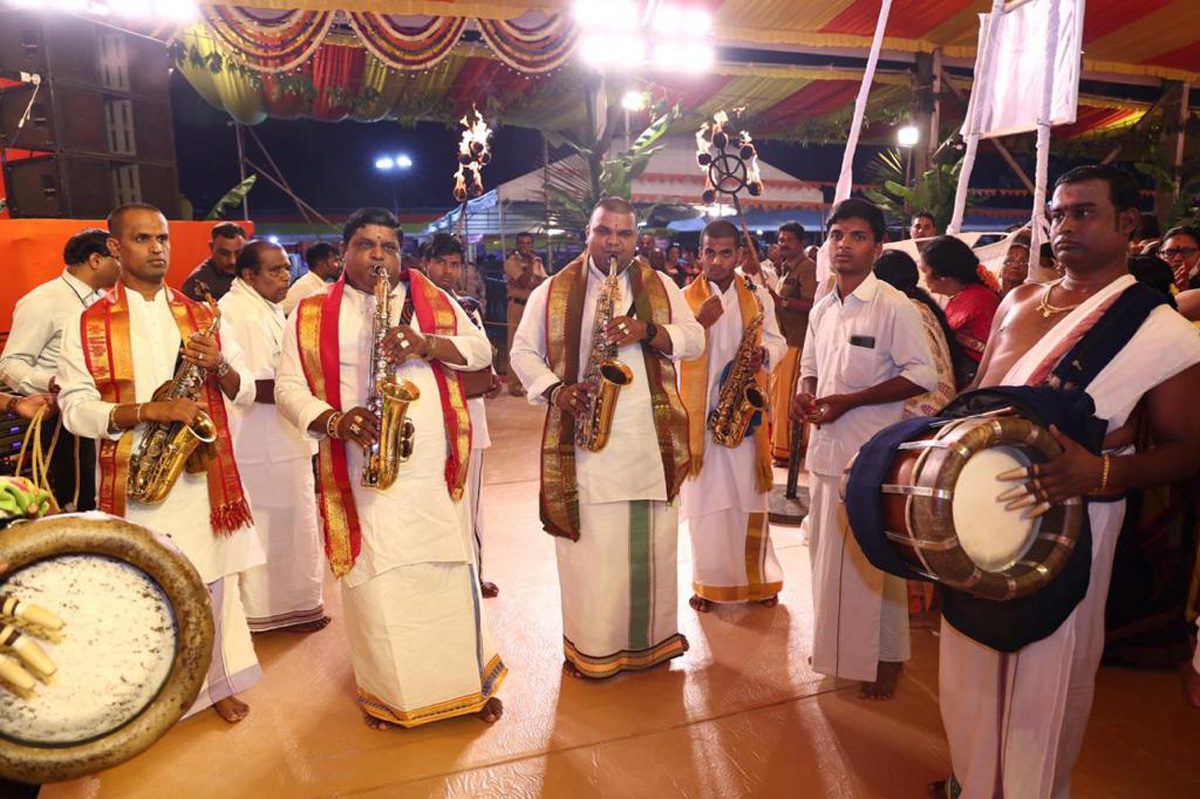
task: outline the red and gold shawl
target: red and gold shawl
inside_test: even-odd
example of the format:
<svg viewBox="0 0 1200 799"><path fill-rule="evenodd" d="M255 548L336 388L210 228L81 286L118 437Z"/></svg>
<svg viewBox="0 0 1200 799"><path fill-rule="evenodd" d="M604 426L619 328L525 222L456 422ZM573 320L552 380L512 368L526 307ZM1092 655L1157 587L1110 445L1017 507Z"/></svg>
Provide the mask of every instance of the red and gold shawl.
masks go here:
<svg viewBox="0 0 1200 799"><path fill-rule="evenodd" d="M339 412L344 410L340 387L340 344L338 334L339 317L346 284L344 276L326 292L306 298L300 302L295 313L299 354L310 392ZM352 492L345 441L323 438L318 446L318 504L324 522L326 553L333 573L340 577L351 570L361 549L361 528ZM462 498L467 476L471 443L470 419L459 373L433 360L431 365L438 388L448 445L445 467L445 478L449 494L456 501ZM452 336L457 334L457 318L452 300L417 270L403 270L400 279L408 284L415 325L423 334Z"/></svg>
<svg viewBox="0 0 1200 799"><path fill-rule="evenodd" d="M119 404L137 403L129 312L125 286L120 282L84 312L81 318L81 336L87 366L104 401ZM211 526L214 534L228 534L253 523L250 508L245 498L232 446L224 400L216 380L205 381L198 402L215 423L219 436L210 449L211 459L207 473ZM105 439L100 442L98 457L101 473L98 495L99 510L118 516L125 515L127 482L134 435L130 429L117 441ZM181 336L184 340L208 327L212 317L211 310L168 287L168 302Z"/></svg>
<svg viewBox="0 0 1200 799"><path fill-rule="evenodd" d="M683 361L680 368L681 395L688 415L689 445L692 454L689 478L698 478L703 466L704 442L708 416L707 402L709 385L708 334L706 330L706 350L696 359ZM754 429L756 488L760 494L770 490L773 484L773 474L770 453L770 437L769 426L764 418ZM754 292L741 277L735 276L733 283L736 290L744 331L760 311ZM712 294L712 287L706 276L700 275L683 292L692 310L695 314ZM770 397L766 370L760 370L754 379L764 397ZM756 346L761 347L763 333L760 325L756 338Z"/></svg>
<svg viewBox="0 0 1200 799"><path fill-rule="evenodd" d="M580 533L574 421L573 417L551 405L547 411L542 448L540 510L544 529L552 535L578 540ZM587 257L585 253L551 278L545 316L548 367L568 386L579 381L582 317L588 277ZM674 363L644 344L642 349L650 390L653 415L669 501L674 499L687 473L689 458L686 412L678 394ZM636 261L629 267L636 319L662 326L671 323L670 297L654 270L643 261Z"/></svg>

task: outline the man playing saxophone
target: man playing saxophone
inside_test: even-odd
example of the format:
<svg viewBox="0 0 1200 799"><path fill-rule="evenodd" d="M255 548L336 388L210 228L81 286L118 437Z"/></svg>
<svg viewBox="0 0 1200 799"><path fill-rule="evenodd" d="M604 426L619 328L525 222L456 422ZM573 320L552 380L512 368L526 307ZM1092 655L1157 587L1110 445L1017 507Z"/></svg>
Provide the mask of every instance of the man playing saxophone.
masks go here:
<svg viewBox="0 0 1200 799"><path fill-rule="evenodd" d="M684 290L689 305L707 332L704 353L680 365L680 392L688 415L692 459L688 479L681 488L682 516L688 521L693 557L693 594L689 605L698 612L710 611L714 602L759 602L772 607L782 586L782 573L770 541L766 499L773 482L769 425L769 367L785 355L787 345L778 328L772 303L762 301L766 291L735 271L739 248L737 228L727 220L709 222L700 236L700 259L705 271Z"/></svg>
<svg viewBox="0 0 1200 799"><path fill-rule="evenodd" d="M677 628L677 495L688 466L687 419L676 388L675 362L701 354L705 334L672 279L634 257L637 230L635 209L626 201L610 197L597 204L589 220L586 252L532 293L514 341L512 362L532 404L549 404L543 440L540 506L545 530L555 536L562 602L565 670L571 676L601 678L626 670L646 669L685 652L688 644ZM599 374L599 391L589 387L588 374Z"/></svg>
<svg viewBox="0 0 1200 799"><path fill-rule="evenodd" d="M385 209L362 209L351 216L343 230L344 275L324 293L303 299L287 321L274 395L280 413L319 443L317 487L328 561L340 583L344 618L360 707L370 728L409 727L473 712L489 724L499 718L503 709L495 693L506 672L482 618L480 589L471 540L469 502L465 497L472 435L469 412L458 372L484 369L491 361L491 345L458 303L417 270L401 267L398 220Z"/></svg>
<svg viewBox="0 0 1200 799"><path fill-rule="evenodd" d="M167 535L189 559L208 586L218 631L212 668L190 714L212 705L227 722L239 722L250 710L236 696L261 678L238 588L238 574L265 561L232 449L227 415L228 403L244 408L254 401L255 384L232 337L217 334L213 310L164 285L172 247L167 222L159 209L142 203L118 207L108 216L109 247L121 263L121 278L111 291L66 325L57 377L63 423L74 435L97 439L97 508ZM212 443L202 444L188 430L196 430ZM171 385L164 398L159 389Z"/></svg>

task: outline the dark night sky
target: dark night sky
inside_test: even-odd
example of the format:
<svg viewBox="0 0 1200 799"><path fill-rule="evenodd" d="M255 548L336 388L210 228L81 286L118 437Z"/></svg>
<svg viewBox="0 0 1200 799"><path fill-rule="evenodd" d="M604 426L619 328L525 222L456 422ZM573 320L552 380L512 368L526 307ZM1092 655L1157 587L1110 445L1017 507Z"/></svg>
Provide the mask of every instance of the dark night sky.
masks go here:
<svg viewBox="0 0 1200 799"><path fill-rule="evenodd" d="M392 207L391 184L373 165L377 155L406 153L414 160L413 168L398 173L397 185L400 209L442 211L453 206L452 187L459 132L438 123L423 123L408 129L390 121L374 123L345 122L334 124L303 119L287 120L269 119L254 127L294 190L315 208L337 214L368 205ZM172 98L180 187L201 219L218 199L238 182L235 135L226 113L211 106L177 72L172 75ZM542 145L539 131L509 127L497 129L492 140L496 157L483 173L488 189L542 165ZM759 149L763 159L788 173L809 181L837 181L844 146L806 147L790 143L762 141ZM295 213L293 202L261 177L250 196L251 214ZM993 156L980 155L974 186L1017 187L1017 178ZM862 169L879 148L861 144L856 159L856 180L864 180ZM251 136L246 136L249 159L269 169Z"/></svg>

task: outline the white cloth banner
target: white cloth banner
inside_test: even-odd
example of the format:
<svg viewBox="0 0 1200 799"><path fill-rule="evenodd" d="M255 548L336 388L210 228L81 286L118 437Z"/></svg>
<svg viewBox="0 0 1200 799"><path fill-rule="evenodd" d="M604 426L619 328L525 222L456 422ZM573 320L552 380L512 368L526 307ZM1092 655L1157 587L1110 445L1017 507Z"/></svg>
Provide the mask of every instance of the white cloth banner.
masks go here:
<svg viewBox="0 0 1200 799"><path fill-rule="evenodd" d="M997 137L1036 130L1041 113L1041 92L1037 90L1043 84L1052 5L1058 4L1058 38L1053 67L1053 90L1050 119L1052 126L1076 122L1082 52L1082 34L1085 0L1029 0L1019 5L1009 3L1007 9L995 19L993 31L990 15L980 14L980 31L975 76L984 74L982 63L989 37L995 37L993 56L995 60L989 67L990 81L976 81L972 91L971 104L981 103L978 132L981 137ZM967 137L972 116L968 112L962 132Z"/></svg>

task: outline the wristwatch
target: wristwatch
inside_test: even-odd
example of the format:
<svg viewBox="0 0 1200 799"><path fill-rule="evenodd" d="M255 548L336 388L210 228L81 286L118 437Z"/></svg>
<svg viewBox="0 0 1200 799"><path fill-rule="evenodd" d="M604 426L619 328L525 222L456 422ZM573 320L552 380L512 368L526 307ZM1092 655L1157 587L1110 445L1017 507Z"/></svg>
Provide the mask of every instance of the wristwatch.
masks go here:
<svg viewBox="0 0 1200 799"><path fill-rule="evenodd" d="M649 343L655 338L658 332L658 327L653 323L648 322L646 325L646 330L640 342Z"/></svg>

